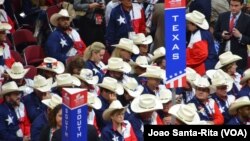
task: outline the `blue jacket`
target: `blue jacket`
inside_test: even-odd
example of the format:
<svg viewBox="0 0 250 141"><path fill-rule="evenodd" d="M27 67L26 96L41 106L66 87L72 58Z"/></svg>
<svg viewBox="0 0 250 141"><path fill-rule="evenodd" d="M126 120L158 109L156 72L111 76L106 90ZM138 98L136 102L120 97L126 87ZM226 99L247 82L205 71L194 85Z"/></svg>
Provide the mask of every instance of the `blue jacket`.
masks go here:
<svg viewBox="0 0 250 141"><path fill-rule="evenodd" d="M121 4L119 5L113 9L110 15L110 19L108 24L105 37L106 39L107 44L110 48L110 46L118 43L121 37L122 38L128 38L128 33L132 31L133 31L133 29L130 20L131 22L131 18L129 12L124 10L123 9L121 5ZM118 19L123 19L124 21L125 22L121 22L123 21Z"/></svg>
<svg viewBox="0 0 250 141"><path fill-rule="evenodd" d="M45 47L46 52L47 50L47 55L50 57L56 58L59 61L63 62L65 65L66 60L68 57L66 55L69 50L73 47L73 40L65 33L60 29L59 28L55 28L57 29L51 33L48 38Z"/></svg>
<svg viewBox="0 0 250 141"><path fill-rule="evenodd" d="M138 141L144 141L143 132L144 134L144 124L142 120L141 119L138 114L131 114L128 119L131 124L133 128L133 129Z"/></svg>
<svg viewBox="0 0 250 141"><path fill-rule="evenodd" d="M105 74L103 74L105 73L101 70L102 69L97 66L96 65L93 61L89 60L87 60L85 66L87 68L93 71L93 75L97 75L99 79L98 83L101 83L103 79Z"/></svg>
<svg viewBox="0 0 250 141"><path fill-rule="evenodd" d="M23 141L23 139L22 137L18 137L16 133L17 133L18 130L22 130L19 127L19 122L17 116L13 107L8 103L4 102L4 103L0 105L0 136L0 140L9 141Z"/></svg>
<svg viewBox="0 0 250 141"><path fill-rule="evenodd" d="M31 141L39 141L40 134L43 128L48 125L48 119L47 114L48 113L44 112L40 114L33 122L31 126Z"/></svg>
<svg viewBox="0 0 250 141"><path fill-rule="evenodd" d="M239 117L234 117L232 118L231 118L229 122L228 121L227 125L246 125L246 123L244 123L241 121L240 121Z"/></svg>
<svg viewBox="0 0 250 141"><path fill-rule="evenodd" d="M245 86L241 88L241 89L236 97L239 98L244 96L248 96L250 99L250 87L247 85L245 85Z"/></svg>
<svg viewBox="0 0 250 141"><path fill-rule="evenodd" d="M151 94L156 96L156 93L148 88L148 86L146 84L142 87L144 87L144 89L142 93L143 94Z"/></svg>
<svg viewBox="0 0 250 141"><path fill-rule="evenodd" d="M101 96L97 96L100 98L102 105L101 109L97 110L93 110L95 111L97 124L100 130L102 130L103 126L104 128L108 122L109 121L104 121L102 117L103 112L107 109L108 109L109 105L110 105L107 100L104 99L103 96L99 95Z"/></svg>
<svg viewBox="0 0 250 141"><path fill-rule="evenodd" d="M29 118L32 124L33 122L37 116L39 116L42 112L46 111L47 108L46 105L44 105L36 95L33 91L32 93L23 97L23 102L26 108L27 113Z"/></svg>

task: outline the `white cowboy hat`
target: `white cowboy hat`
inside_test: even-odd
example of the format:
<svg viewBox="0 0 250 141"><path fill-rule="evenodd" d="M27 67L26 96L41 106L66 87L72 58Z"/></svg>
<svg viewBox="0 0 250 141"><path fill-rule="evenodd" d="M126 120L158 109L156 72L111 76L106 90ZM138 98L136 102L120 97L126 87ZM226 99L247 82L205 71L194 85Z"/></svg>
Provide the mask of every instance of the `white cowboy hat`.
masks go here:
<svg viewBox="0 0 250 141"><path fill-rule="evenodd" d="M20 79L24 78L24 77L27 73L29 70L29 68L25 69L24 69L23 65L19 62L15 62L11 67L11 69L6 69L6 71L12 79Z"/></svg>
<svg viewBox="0 0 250 141"><path fill-rule="evenodd" d="M182 104L175 104L177 105L173 105L169 110L169 114L173 115L174 116L178 119L185 123L185 124L190 125L196 125L200 124L200 118L195 108L192 107L194 106Z"/></svg>
<svg viewBox="0 0 250 141"><path fill-rule="evenodd" d="M88 106L89 106L97 110L101 108L102 106L101 100L94 94L90 92L88 92L88 101L87 99Z"/></svg>
<svg viewBox="0 0 250 141"><path fill-rule="evenodd" d="M161 88L159 92L159 97L158 97L162 104L170 102L172 99L172 93L169 89L163 88Z"/></svg>
<svg viewBox="0 0 250 141"><path fill-rule="evenodd" d="M49 71L54 72L58 74L60 74L64 72L65 70L64 64L62 62L58 61L54 58L49 57L45 57L47 58L44 58L43 63L39 66L37 68Z"/></svg>
<svg viewBox="0 0 250 141"><path fill-rule="evenodd" d="M144 88L143 86L139 85L136 79L131 77L129 77L124 81L123 82L123 87L131 97L135 97L134 98L138 96L143 92Z"/></svg>
<svg viewBox="0 0 250 141"><path fill-rule="evenodd" d="M248 69L244 71L242 78L240 82L241 85L245 84L248 79L250 79L250 69Z"/></svg>
<svg viewBox="0 0 250 141"><path fill-rule="evenodd" d="M98 86L109 90L116 93L116 94L121 95L124 93L124 89L121 84L119 84L117 80L113 78L109 77L104 77L103 81L101 82L103 83L97 84Z"/></svg>
<svg viewBox="0 0 250 141"><path fill-rule="evenodd" d="M201 77L195 70L189 67L187 67L186 70L186 77L187 81L191 84L192 87L194 85L194 81L195 81Z"/></svg>
<svg viewBox="0 0 250 141"><path fill-rule="evenodd" d="M2 5L5 1L6 0L0 0L0 5Z"/></svg>
<svg viewBox="0 0 250 141"><path fill-rule="evenodd" d="M57 105L62 104L62 99L59 95L55 94L53 94L50 99L48 99L42 100L42 104L43 103L51 109L54 109Z"/></svg>
<svg viewBox="0 0 250 141"><path fill-rule="evenodd" d="M153 56L151 60L153 62L157 59L161 57L165 56L166 52L165 47L161 47L157 48L153 53Z"/></svg>
<svg viewBox="0 0 250 141"><path fill-rule="evenodd" d="M237 61L242 59L240 56L232 54L232 52L230 51L228 51L224 53L219 56L219 60L215 66L215 69L220 69L220 68L229 64Z"/></svg>
<svg viewBox="0 0 250 141"><path fill-rule="evenodd" d="M122 49L126 50L134 54L139 54L139 48L135 45L134 44L132 40L125 38L121 38L118 44L112 45L112 46Z"/></svg>
<svg viewBox="0 0 250 141"><path fill-rule="evenodd" d="M85 82L89 84L93 85L97 84L99 80L98 76L93 76L93 71L92 71L89 69L83 69L80 71L80 75L73 75Z"/></svg>
<svg viewBox="0 0 250 141"><path fill-rule="evenodd" d="M76 77L71 75L72 74L66 73L62 74L56 75L56 83L55 81L52 87L57 87L72 86L80 86L81 84L80 80Z"/></svg>
<svg viewBox="0 0 250 141"><path fill-rule="evenodd" d="M114 100L109 106L109 108L104 111L102 117L103 115L103 119L106 120L110 120L111 114L113 111L118 110L124 110L125 112L125 106L124 108L119 100Z"/></svg>
<svg viewBox="0 0 250 141"><path fill-rule="evenodd" d="M3 86L2 84L2 90L0 95L3 96L6 94L13 92L20 91L21 91L18 87L16 83L17 82L12 81L7 83L6 82Z"/></svg>
<svg viewBox="0 0 250 141"><path fill-rule="evenodd" d="M131 70L131 66L126 62L125 62L120 58L115 57L111 57L110 59L109 57L107 68L107 70L116 71L125 73L129 73Z"/></svg>
<svg viewBox="0 0 250 141"><path fill-rule="evenodd" d="M194 85L195 87L204 88L209 88L210 92L210 94L214 93L214 90L208 80L208 78L204 77L200 77L200 78L194 81Z"/></svg>
<svg viewBox="0 0 250 141"><path fill-rule="evenodd" d="M149 66L146 68L146 72L138 76L141 77L146 77L153 78L164 79L163 76L164 78L164 73L166 72L159 67L157 66Z"/></svg>
<svg viewBox="0 0 250 141"><path fill-rule="evenodd" d="M131 65L143 67L141 68L147 68L149 66L147 57L145 56L138 56L135 61L136 62L131 62Z"/></svg>
<svg viewBox="0 0 250 141"><path fill-rule="evenodd" d="M50 18L50 21L53 26L58 26L58 19L62 17L66 17L70 19L71 22L72 19L67 10L65 9L61 9L58 13L54 13Z"/></svg>
<svg viewBox="0 0 250 141"><path fill-rule="evenodd" d="M143 94L139 96L134 99L131 104L131 110L135 112L136 113L142 113L152 111L163 109L163 106L161 102L155 95L149 94Z"/></svg>
<svg viewBox="0 0 250 141"><path fill-rule="evenodd" d="M235 100L229 107L229 113L232 115L236 115L237 113L237 109L238 109L244 106L250 106L250 101L248 96L245 96L241 97Z"/></svg>
<svg viewBox="0 0 250 141"><path fill-rule="evenodd" d="M12 26L10 24L6 23L0 22L0 31L4 31L12 29Z"/></svg>
<svg viewBox="0 0 250 141"><path fill-rule="evenodd" d="M139 45L147 45L152 43L153 41L153 39L151 35L150 35L146 37L145 36L143 33L137 33L139 34L135 34L132 38L131 36L131 40L133 40L134 44Z"/></svg>
<svg viewBox="0 0 250 141"><path fill-rule="evenodd" d="M52 83L53 83L53 79L51 78L47 79L44 77L40 75L38 75L34 77L34 82L33 86L30 86L33 88L38 90L42 92L47 92L51 91Z"/></svg>
<svg viewBox="0 0 250 141"><path fill-rule="evenodd" d="M211 79L212 85L212 87L215 91L217 86L222 86L226 85L227 87L227 92L228 92L232 89L233 85L233 79L226 73L220 69L216 70L210 70L206 71L206 75Z"/></svg>
<svg viewBox="0 0 250 141"><path fill-rule="evenodd" d="M206 20L204 15L198 11L195 10L190 13L187 13L186 16L186 21L187 19L190 23L191 22L201 28L205 30L208 30L209 26L208 22L206 21L208 20Z"/></svg>

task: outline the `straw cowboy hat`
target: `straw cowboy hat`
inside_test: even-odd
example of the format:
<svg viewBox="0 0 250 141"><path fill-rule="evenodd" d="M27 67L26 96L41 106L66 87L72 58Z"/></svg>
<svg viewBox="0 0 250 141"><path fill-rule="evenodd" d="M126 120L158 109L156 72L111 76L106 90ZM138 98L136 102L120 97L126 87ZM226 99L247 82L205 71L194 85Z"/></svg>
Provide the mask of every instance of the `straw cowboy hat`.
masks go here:
<svg viewBox="0 0 250 141"><path fill-rule="evenodd" d="M109 77L104 77L103 81L101 82L103 83L97 84L98 86L109 90L116 93L116 94L121 95L124 93L124 89L121 84L119 84L117 80L113 78Z"/></svg>
<svg viewBox="0 0 250 141"><path fill-rule="evenodd" d="M139 54L139 48L135 45L134 44L132 40L125 38L121 38L118 44L112 45L112 46L122 49L127 50L127 51L132 53L135 54Z"/></svg>
<svg viewBox="0 0 250 141"><path fill-rule="evenodd" d="M58 26L58 19L62 17L65 17L70 19L71 22L72 18L73 17L71 17L66 9L62 9L57 13L53 14L50 19L51 24L54 26Z"/></svg>
<svg viewBox="0 0 250 141"><path fill-rule="evenodd" d="M80 75L73 75L75 76L81 80L89 84L93 85L97 84L99 80L98 76L93 76L93 71L92 71L89 69L83 69L80 71Z"/></svg>
<svg viewBox="0 0 250 141"><path fill-rule="evenodd" d="M196 125L200 124L200 118L197 112L196 113L196 108L190 105L180 104L175 104L177 105L173 105L169 110L169 114L170 114L174 116L181 121L188 125Z"/></svg>
<svg viewBox="0 0 250 141"><path fill-rule="evenodd" d="M90 92L88 92L88 97L87 101L88 105L89 106L97 110L101 108L102 106L101 100L94 94Z"/></svg>
<svg viewBox="0 0 250 141"><path fill-rule="evenodd" d="M186 77L187 81L192 85L190 86L194 86L194 81L195 81L201 77L196 71L189 67L187 67L186 70Z"/></svg>
<svg viewBox="0 0 250 141"><path fill-rule="evenodd" d="M160 89L159 93L159 97L158 97L162 104L164 104L170 102L172 99L172 93L169 89L163 88L161 89Z"/></svg>
<svg viewBox="0 0 250 141"><path fill-rule="evenodd" d="M10 24L6 23L0 22L0 31L4 31L12 29L12 26ZM0 3L0 5L1 5L1 4Z"/></svg>
<svg viewBox="0 0 250 141"><path fill-rule="evenodd" d="M215 66L215 69L220 69L220 68L229 64L237 61L242 59L240 56L232 54L232 52L230 51L228 51L224 53L219 56L219 60Z"/></svg>
<svg viewBox="0 0 250 141"><path fill-rule="evenodd" d="M29 68L25 69L24 69L23 65L19 62L15 62L11 67L11 69L6 69L6 71L12 79L20 79L24 78L24 77L27 73L29 70Z"/></svg>
<svg viewBox="0 0 250 141"><path fill-rule="evenodd" d="M33 86L30 86L33 88L38 90L42 92L47 92L51 91L52 83L53 83L53 79L51 78L47 79L44 77L40 75L38 75L34 77L34 82Z"/></svg>
<svg viewBox="0 0 250 141"><path fill-rule="evenodd" d="M208 20L206 20L204 15L198 11L195 10L190 13L186 14L186 20L193 23L194 24L201 28L205 30L208 30L209 26L208 22L206 21Z"/></svg>
<svg viewBox="0 0 250 141"><path fill-rule="evenodd" d="M143 68L147 68L149 66L147 57L145 56L138 56L135 61L136 62L131 62L131 65L135 66L139 66Z"/></svg>
<svg viewBox="0 0 250 141"><path fill-rule="evenodd" d="M111 57L110 59L109 57L107 68L107 70L116 71L125 73L129 73L131 70L131 66L126 62L125 62L120 58L115 57Z"/></svg>
<svg viewBox="0 0 250 141"><path fill-rule="evenodd" d="M166 52L165 47L161 47L157 48L153 53L153 56L151 60L153 62L157 59L161 57L165 56Z"/></svg>
<svg viewBox="0 0 250 141"><path fill-rule="evenodd" d="M42 104L43 103L51 109L54 109L57 105L62 104L62 99L59 95L55 94L53 94L50 99L48 99L42 100Z"/></svg>
<svg viewBox="0 0 250 141"><path fill-rule="evenodd" d="M137 97L132 101L131 106L131 110L135 112L136 113L141 113L157 110L163 109L163 106L161 102L155 95L149 94L143 94L138 97Z"/></svg>
<svg viewBox="0 0 250 141"><path fill-rule="evenodd" d="M54 58L49 57L45 57L47 58L44 58L43 63L39 66L37 68L49 71L54 72L57 74L60 74L64 72L65 70L64 64L62 62L58 61Z"/></svg>
<svg viewBox="0 0 250 141"><path fill-rule="evenodd" d="M146 72L138 76L141 77L145 77L154 78L163 79L165 71L160 68L161 67L155 66L149 66L146 68Z"/></svg>
<svg viewBox="0 0 250 141"><path fill-rule="evenodd" d="M229 107L229 113L232 115L236 115L237 113L237 109L238 109L245 106L250 106L250 101L248 96L245 96L241 97L235 100Z"/></svg>
<svg viewBox="0 0 250 141"><path fill-rule="evenodd" d="M217 88L215 87L220 86L227 86L227 92L228 92L232 89L233 85L233 79L226 73L220 69L216 70L210 70L206 71L206 75L211 79L212 85L212 87L215 91Z"/></svg>
<svg viewBox="0 0 250 141"><path fill-rule="evenodd" d="M12 92L21 91L18 87L16 83L17 82L12 81L7 83L6 82L3 86L2 84L2 90L0 96L4 96L4 95Z"/></svg>
<svg viewBox="0 0 250 141"><path fill-rule="evenodd" d="M200 78L195 81L194 80L194 85L195 87L204 88L209 88L210 92L210 94L215 92L214 91L214 90L208 80L208 78L204 77L202 77Z"/></svg>
<svg viewBox="0 0 250 141"><path fill-rule="evenodd" d="M240 82L241 85L245 84L248 79L250 79L250 69L248 69L244 71L242 78Z"/></svg>
<svg viewBox="0 0 250 141"><path fill-rule="evenodd" d="M125 111L125 106L124 108L119 100L114 100L110 105L108 109L107 109L103 112L103 116L102 114L104 120L110 120L111 116L111 115L113 112L113 111L117 110L121 110Z"/></svg>
<svg viewBox="0 0 250 141"><path fill-rule="evenodd" d="M151 35L150 35L146 37L145 36L143 33L137 33L139 34L135 34L132 38L131 40L133 40L134 44L139 45L147 45L152 43L153 41L153 39Z"/></svg>
<svg viewBox="0 0 250 141"><path fill-rule="evenodd" d="M56 75L56 81L53 85L53 87L57 87L72 86L80 86L81 84L80 80L76 77L71 75L72 74L66 73L62 74Z"/></svg>
<svg viewBox="0 0 250 141"><path fill-rule="evenodd" d="M131 77L129 77L124 81L123 82L123 87L131 97L135 97L134 98L138 96L143 92L144 88L143 86L139 85L136 79Z"/></svg>
<svg viewBox="0 0 250 141"><path fill-rule="evenodd" d="M5 0L0 0L0 5L2 5L3 4Z"/></svg>

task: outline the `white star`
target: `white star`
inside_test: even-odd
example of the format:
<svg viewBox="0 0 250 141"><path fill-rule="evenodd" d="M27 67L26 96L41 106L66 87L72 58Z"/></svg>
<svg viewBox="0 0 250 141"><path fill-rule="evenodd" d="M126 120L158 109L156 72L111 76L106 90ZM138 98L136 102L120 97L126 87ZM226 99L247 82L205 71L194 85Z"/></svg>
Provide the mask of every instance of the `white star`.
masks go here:
<svg viewBox="0 0 250 141"><path fill-rule="evenodd" d="M173 74L176 76L177 76L177 73Z"/></svg>
<svg viewBox="0 0 250 141"><path fill-rule="evenodd" d="M124 18L120 15L119 19L116 20L119 21L120 25L123 23L124 25L125 23L125 18Z"/></svg>
<svg viewBox="0 0 250 141"><path fill-rule="evenodd" d="M172 78L174 76L170 75L169 77Z"/></svg>
<svg viewBox="0 0 250 141"><path fill-rule="evenodd" d="M144 126L142 124L140 129L143 134L144 131Z"/></svg>
<svg viewBox="0 0 250 141"><path fill-rule="evenodd" d="M112 141L119 141L118 138L118 136L113 135Z"/></svg>
<svg viewBox="0 0 250 141"><path fill-rule="evenodd" d="M12 122L13 124L13 116L12 118L9 114L8 117L9 118L5 120L9 123L8 124L9 126Z"/></svg>
<svg viewBox="0 0 250 141"><path fill-rule="evenodd" d="M182 71L179 71L180 74L182 74Z"/></svg>
<svg viewBox="0 0 250 141"><path fill-rule="evenodd" d="M64 46L67 46L66 40L62 39L61 39L60 43L63 49Z"/></svg>
<svg viewBox="0 0 250 141"><path fill-rule="evenodd" d="M96 68L95 68L93 70L95 75L96 74L99 72Z"/></svg>

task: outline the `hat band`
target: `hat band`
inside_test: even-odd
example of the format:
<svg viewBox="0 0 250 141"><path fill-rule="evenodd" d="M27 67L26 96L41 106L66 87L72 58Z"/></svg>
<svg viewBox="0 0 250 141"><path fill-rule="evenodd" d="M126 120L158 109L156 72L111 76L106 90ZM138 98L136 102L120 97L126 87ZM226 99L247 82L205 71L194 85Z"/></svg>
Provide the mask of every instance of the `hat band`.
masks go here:
<svg viewBox="0 0 250 141"><path fill-rule="evenodd" d="M38 88L46 87L48 85L46 84L43 85L35 87Z"/></svg>
<svg viewBox="0 0 250 141"><path fill-rule="evenodd" d="M43 62L42 65L42 66L46 66L48 68L52 69L56 69L57 67L58 62L48 63Z"/></svg>
<svg viewBox="0 0 250 141"><path fill-rule="evenodd" d="M21 72L12 72L11 70L11 73L17 75L25 73L23 72L25 71Z"/></svg>
<svg viewBox="0 0 250 141"><path fill-rule="evenodd" d="M151 109L155 107L155 106L148 105L150 106L148 106L139 104L139 107L145 109Z"/></svg>

